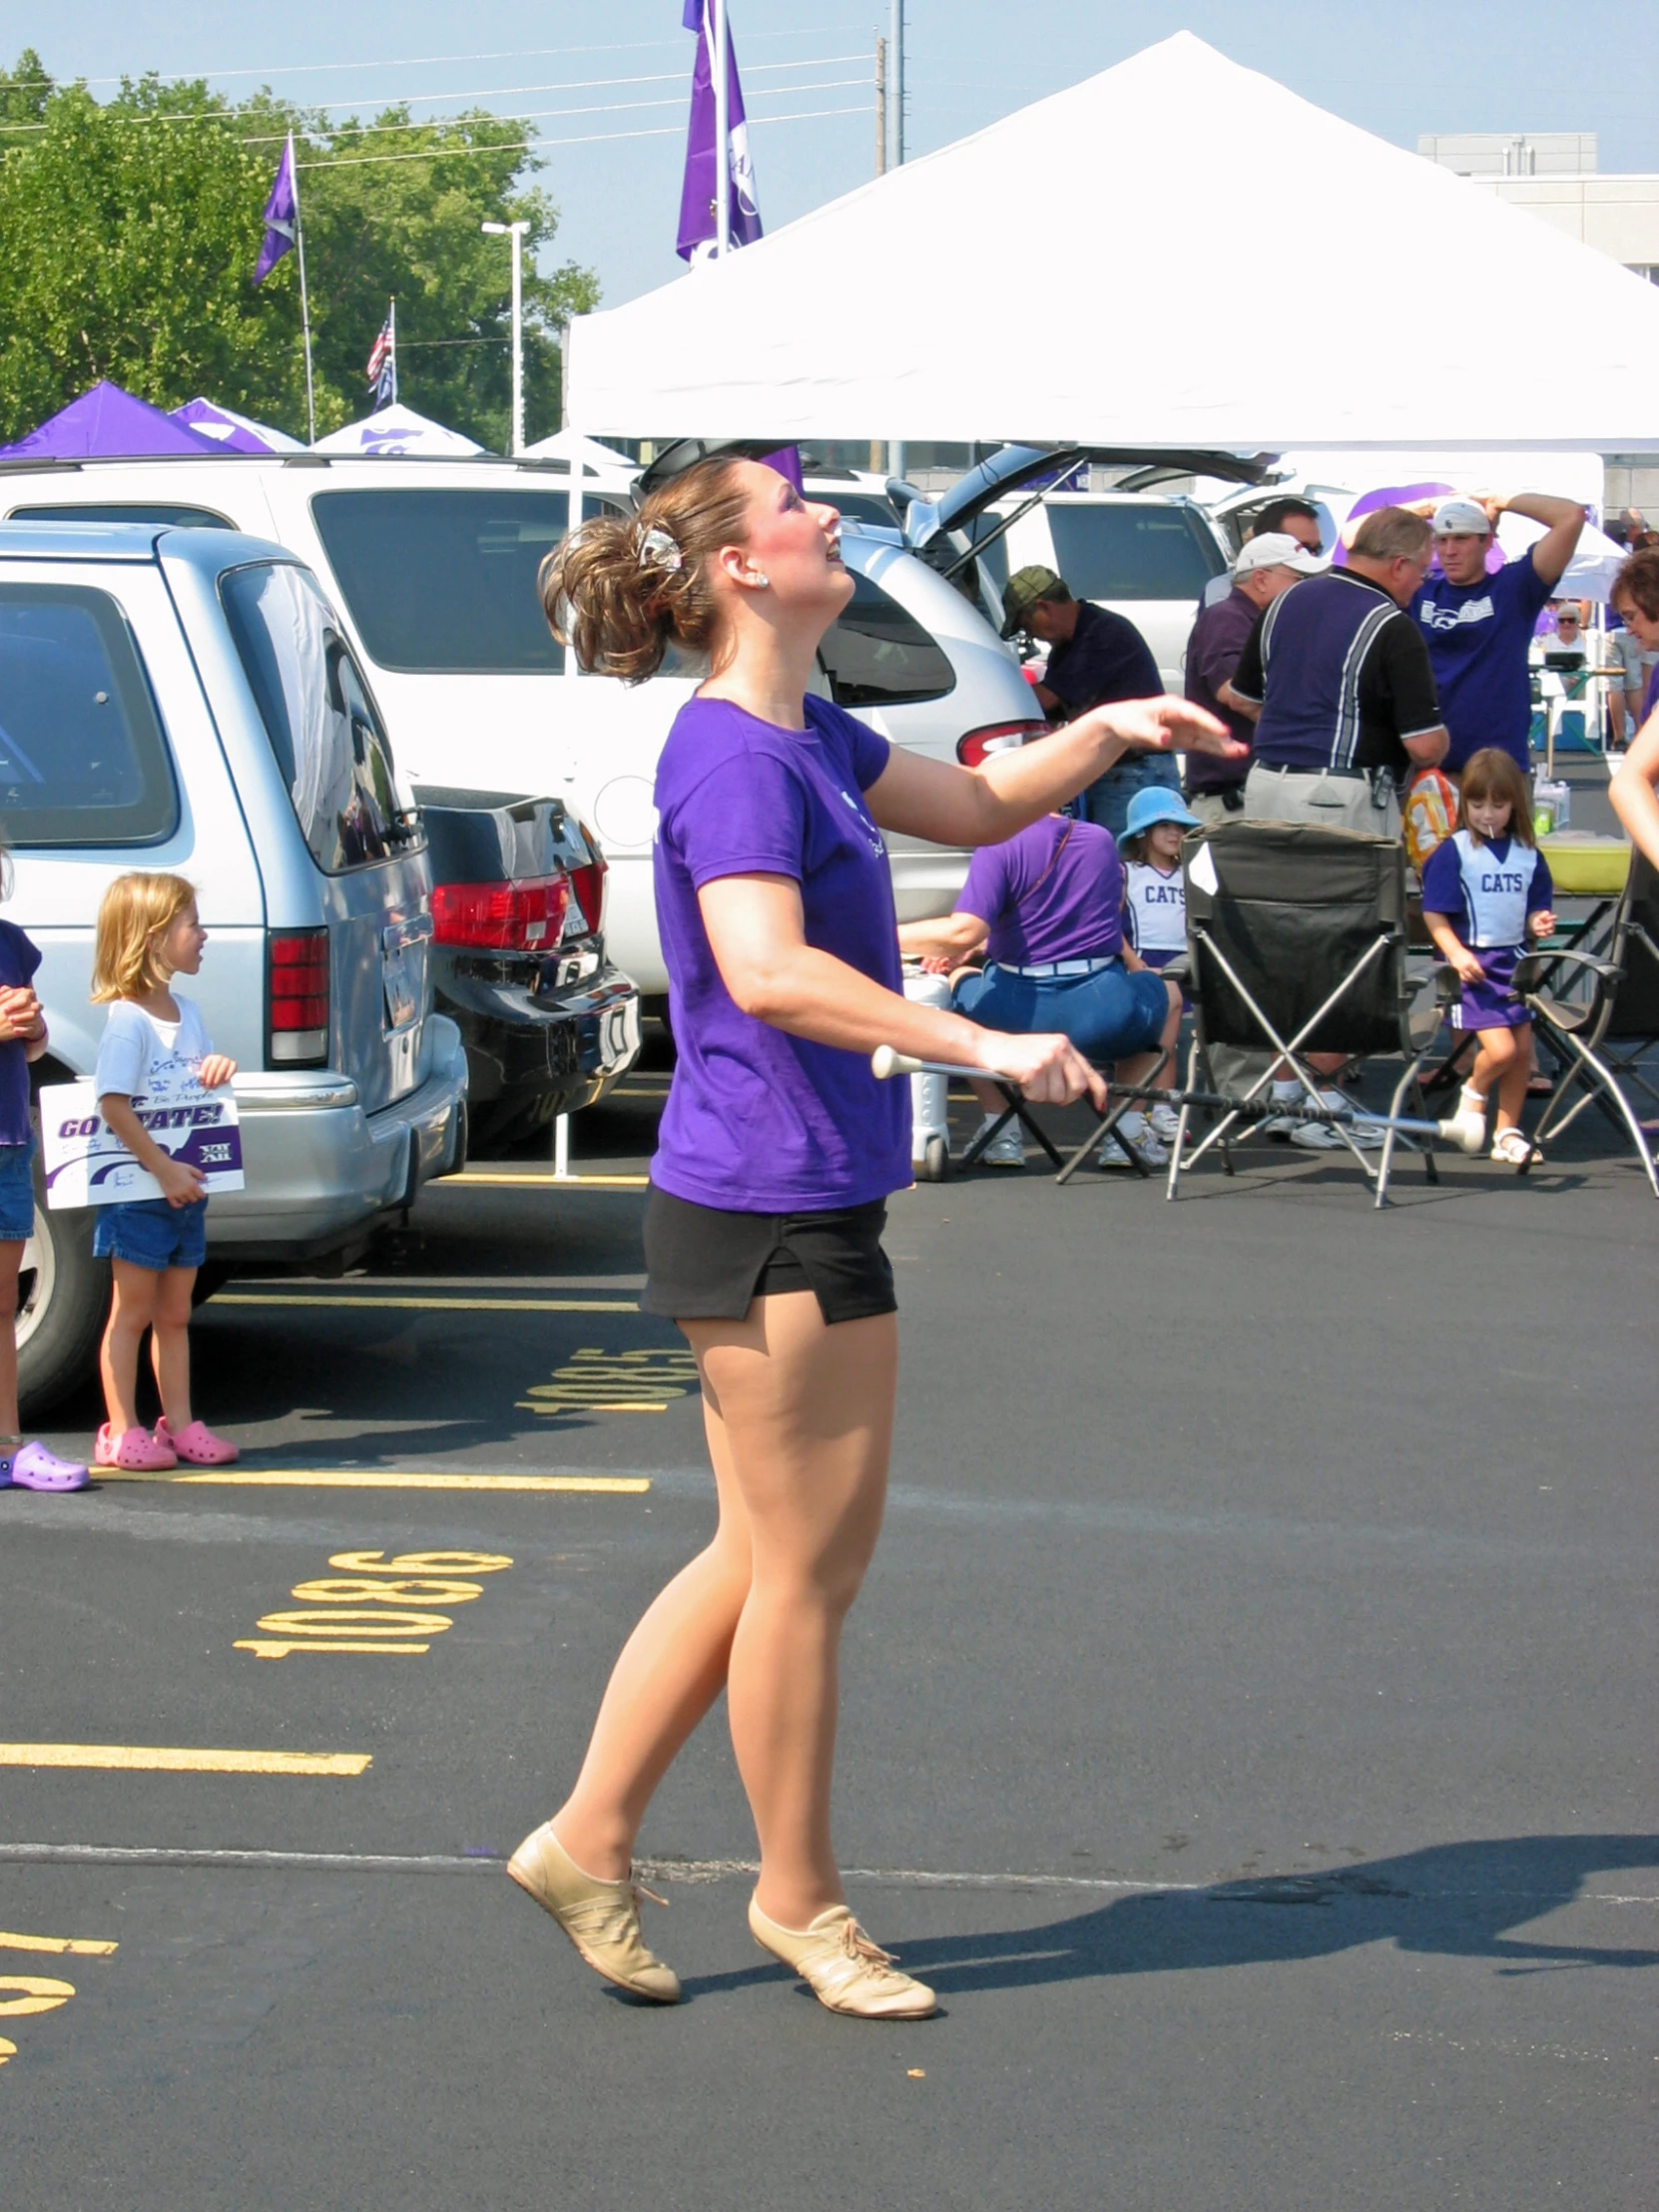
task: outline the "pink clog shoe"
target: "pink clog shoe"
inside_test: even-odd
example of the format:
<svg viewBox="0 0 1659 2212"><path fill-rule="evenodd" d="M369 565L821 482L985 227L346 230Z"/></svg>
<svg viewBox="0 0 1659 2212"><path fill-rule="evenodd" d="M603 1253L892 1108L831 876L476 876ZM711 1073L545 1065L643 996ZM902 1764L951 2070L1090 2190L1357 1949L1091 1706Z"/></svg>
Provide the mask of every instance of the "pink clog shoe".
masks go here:
<svg viewBox="0 0 1659 2212"><path fill-rule="evenodd" d="M157 1422L154 1439L156 1443L175 1454L178 1460L197 1466L218 1466L233 1463L240 1458L239 1448L229 1441L214 1434L201 1419L195 1420L181 1432L173 1433L165 1415Z"/></svg>
<svg viewBox="0 0 1659 2212"><path fill-rule="evenodd" d="M95 1462L98 1466L133 1471L165 1471L178 1465L177 1455L170 1443L140 1426L130 1427L116 1439L108 1422L99 1428L95 1446Z"/></svg>

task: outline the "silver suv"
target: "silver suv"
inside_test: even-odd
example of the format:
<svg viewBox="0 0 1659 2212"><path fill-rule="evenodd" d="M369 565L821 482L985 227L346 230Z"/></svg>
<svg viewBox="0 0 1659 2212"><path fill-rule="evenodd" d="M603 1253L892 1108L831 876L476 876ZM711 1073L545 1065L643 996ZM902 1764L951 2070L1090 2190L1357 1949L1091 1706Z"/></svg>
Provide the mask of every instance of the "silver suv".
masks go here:
<svg viewBox="0 0 1659 2212"><path fill-rule="evenodd" d="M212 1201L207 1281L236 1265L328 1263L363 1249L377 1227L410 1206L424 1181L465 1161L465 1056L456 1026L430 1010L431 876L420 820L399 807L386 732L350 647L311 573L276 546L222 530L57 523L0 527L0 829L12 850L15 886L7 911L44 954L36 983L51 1028L51 1052L34 1067L36 1087L91 1074L104 1019L88 998L96 914L107 882L126 869L176 870L193 880L211 940L193 992L217 1048L235 1057L248 1189ZM18 1319L20 1385L33 1414L92 1374L108 1296L107 1269L92 1259L92 1214L47 1211L38 1200Z"/></svg>

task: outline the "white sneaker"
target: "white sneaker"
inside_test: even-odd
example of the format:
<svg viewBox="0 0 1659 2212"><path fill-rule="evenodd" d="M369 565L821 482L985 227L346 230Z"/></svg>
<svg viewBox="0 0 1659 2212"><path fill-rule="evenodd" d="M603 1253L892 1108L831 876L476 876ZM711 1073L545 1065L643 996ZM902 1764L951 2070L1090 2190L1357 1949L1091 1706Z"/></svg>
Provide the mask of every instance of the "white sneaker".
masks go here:
<svg viewBox="0 0 1659 2212"><path fill-rule="evenodd" d="M1304 1122L1295 1127L1291 1140L1298 1148L1330 1150L1346 1149L1344 1138L1333 1125L1315 1122ZM1368 1125L1355 1126L1345 1124L1348 1136L1360 1150L1380 1150L1384 1142L1384 1132ZM1322 1103L1339 1108L1348 1108L1352 1103L1342 1092L1332 1089L1319 1093Z"/></svg>
<svg viewBox="0 0 1659 2212"><path fill-rule="evenodd" d="M1022 1170L1025 1164L1024 1131L1015 1116L979 1157L979 1164L993 1168ZM994 1125L999 1115L987 1113L983 1116L974 1141Z"/></svg>
<svg viewBox="0 0 1659 2212"><path fill-rule="evenodd" d="M1257 1134L1282 1142L1291 1140L1302 1125L1292 1116L1280 1110L1255 1124ZM1306 1095L1299 1090L1294 1096L1285 1098L1274 1096L1275 1107L1295 1106L1303 1102Z"/></svg>
<svg viewBox="0 0 1659 2212"><path fill-rule="evenodd" d="M1097 1166L1103 1170L1131 1170L1134 1164L1115 1133L1107 1135L1102 1141L1097 1156Z"/></svg>
<svg viewBox="0 0 1659 2212"><path fill-rule="evenodd" d="M1147 1117L1155 1135L1167 1145L1174 1145L1179 1133L1179 1111L1168 1104L1160 1103L1152 1106Z"/></svg>
<svg viewBox="0 0 1659 2212"><path fill-rule="evenodd" d="M1168 1146L1162 1142L1150 1124L1146 1115L1138 1110L1131 1110L1118 1122L1117 1135L1123 1145L1136 1156L1145 1167L1156 1168L1167 1166L1170 1156Z"/></svg>

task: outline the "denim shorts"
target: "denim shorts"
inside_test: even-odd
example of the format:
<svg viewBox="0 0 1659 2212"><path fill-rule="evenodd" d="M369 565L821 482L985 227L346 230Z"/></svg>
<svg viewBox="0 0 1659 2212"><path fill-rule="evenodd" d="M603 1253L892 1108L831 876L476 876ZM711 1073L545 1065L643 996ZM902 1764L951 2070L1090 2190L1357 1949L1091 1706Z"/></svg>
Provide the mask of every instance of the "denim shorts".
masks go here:
<svg viewBox="0 0 1659 2212"><path fill-rule="evenodd" d="M957 986L955 1009L983 1027L1013 1033L1063 1033L1090 1060L1101 1064L1150 1049L1158 1043L1169 1009L1168 987L1155 972L1131 971L1118 962L1077 977L1027 978L994 964Z"/></svg>
<svg viewBox="0 0 1659 2212"><path fill-rule="evenodd" d="M95 1230L94 1256L119 1260L157 1274L172 1269L199 1269L206 1259L206 1198L175 1208L159 1198L106 1205L100 1209Z"/></svg>
<svg viewBox="0 0 1659 2212"><path fill-rule="evenodd" d="M32 1173L34 1143L31 1139L23 1143L0 1146L0 1242L26 1242L35 1234L35 1197Z"/></svg>

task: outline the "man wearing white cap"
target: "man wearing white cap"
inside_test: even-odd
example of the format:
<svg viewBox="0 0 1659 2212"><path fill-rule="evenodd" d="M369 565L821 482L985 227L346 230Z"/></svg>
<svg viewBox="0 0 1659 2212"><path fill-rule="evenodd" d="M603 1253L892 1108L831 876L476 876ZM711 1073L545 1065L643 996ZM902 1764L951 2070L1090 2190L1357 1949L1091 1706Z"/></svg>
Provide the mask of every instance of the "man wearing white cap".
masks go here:
<svg viewBox="0 0 1659 2212"><path fill-rule="evenodd" d="M1494 746L1509 755L1525 774L1530 772L1529 732L1531 717L1528 654L1538 615L1557 588L1575 550L1586 519L1583 507L1571 500L1538 494L1507 497L1450 497L1432 510L1432 530L1441 573L1428 575L1411 608L1427 643L1450 744L1442 767L1455 778L1475 751ZM1519 559L1487 573L1486 562L1498 513L1506 511L1539 522L1547 532Z"/></svg>
<svg viewBox="0 0 1659 2212"><path fill-rule="evenodd" d="M1235 738L1248 746L1253 740L1255 716L1231 691L1231 681L1261 612L1302 577L1322 572L1329 564L1287 531L1255 536L1246 543L1231 570L1231 588L1216 604L1202 604L1185 652L1185 696L1225 722ZM1188 805L1200 822L1216 822L1243 811L1243 791L1250 761L1207 760L1193 753L1186 760Z"/></svg>

